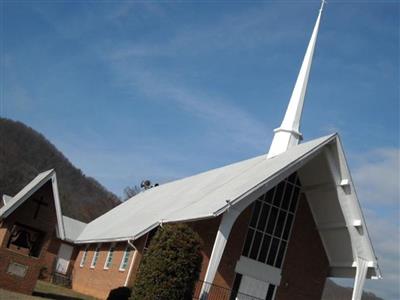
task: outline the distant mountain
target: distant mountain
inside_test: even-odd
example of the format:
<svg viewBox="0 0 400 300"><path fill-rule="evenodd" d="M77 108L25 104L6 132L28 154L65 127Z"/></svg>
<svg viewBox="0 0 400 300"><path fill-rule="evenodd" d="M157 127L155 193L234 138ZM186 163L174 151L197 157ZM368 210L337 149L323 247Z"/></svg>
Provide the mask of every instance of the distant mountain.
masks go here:
<svg viewBox="0 0 400 300"><path fill-rule="evenodd" d="M349 287L344 287L337 284L331 280L328 279L326 282L324 292L321 300L350 300L351 298L353 289ZM378 297L374 294L369 292L364 292L362 296L362 300L383 300L382 298Z"/></svg>
<svg viewBox="0 0 400 300"><path fill-rule="evenodd" d="M63 214L76 219L86 222L90 221L106 212L119 204L120 200L112 193L107 190L98 182L94 179L83 174L81 170L77 168L52 144L40 133L22 123L8 119L0 118L0 198L4 193L13 196L39 173L51 169L55 169L56 171Z"/></svg>

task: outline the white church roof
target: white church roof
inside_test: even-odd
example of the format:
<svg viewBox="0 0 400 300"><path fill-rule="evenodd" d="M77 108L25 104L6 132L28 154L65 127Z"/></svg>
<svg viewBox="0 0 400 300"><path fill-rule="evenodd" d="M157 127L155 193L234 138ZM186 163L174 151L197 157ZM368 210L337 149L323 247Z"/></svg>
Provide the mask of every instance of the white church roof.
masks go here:
<svg viewBox="0 0 400 300"><path fill-rule="evenodd" d="M65 234L65 238L70 241L75 241L83 230L87 224L78 220L63 215L63 221Z"/></svg>
<svg viewBox="0 0 400 300"><path fill-rule="evenodd" d="M187 221L214 217L224 212L229 206L234 204L251 191L283 172L293 164L306 158L334 139L337 135L331 135L307 142L293 147L286 152L270 159L263 155L192 176L155 187L140 193L89 223L85 228L76 241L77 243L109 241L135 239L162 223L168 222Z"/></svg>

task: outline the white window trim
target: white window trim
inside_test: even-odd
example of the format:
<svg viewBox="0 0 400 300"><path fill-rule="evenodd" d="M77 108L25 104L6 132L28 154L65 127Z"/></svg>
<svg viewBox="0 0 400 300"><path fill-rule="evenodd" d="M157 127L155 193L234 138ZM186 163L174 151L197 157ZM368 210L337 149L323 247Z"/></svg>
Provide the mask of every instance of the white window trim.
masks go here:
<svg viewBox="0 0 400 300"><path fill-rule="evenodd" d="M111 249L112 249L114 253L115 249L115 247L116 243L114 242L115 243L111 243L106 259L104 265L104 269L107 270L110 268L108 266L107 268L108 261L110 257L111 253ZM112 261L111 262L112 264Z"/></svg>
<svg viewBox="0 0 400 300"><path fill-rule="evenodd" d="M86 263L88 251L88 245L86 245L82 254L81 260L80 262L80 266L81 268L84 267L85 263Z"/></svg>
<svg viewBox="0 0 400 300"><path fill-rule="evenodd" d="M119 271L125 271L127 267L123 268L124 260L128 249L129 251L129 255L128 259L127 266L129 265L129 260L130 254L132 251L132 249L130 249L129 243L125 248L124 253L122 257L119 269Z"/></svg>
<svg viewBox="0 0 400 300"><path fill-rule="evenodd" d="M100 254L100 250L101 244L97 244L93 255L92 261L90 267L92 269L94 269L97 263L98 258ZM97 260L96 257L96 253L97 255Z"/></svg>

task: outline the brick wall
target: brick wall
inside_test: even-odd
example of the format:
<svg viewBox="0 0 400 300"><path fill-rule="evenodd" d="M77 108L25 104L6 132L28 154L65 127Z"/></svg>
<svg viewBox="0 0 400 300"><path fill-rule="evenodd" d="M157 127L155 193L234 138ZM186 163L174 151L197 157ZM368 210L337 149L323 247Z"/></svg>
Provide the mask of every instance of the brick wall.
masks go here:
<svg viewBox="0 0 400 300"><path fill-rule="evenodd" d="M0 242L0 287L11 290L23 293L30 294L35 286L41 268L46 265L45 256L55 230L56 223L56 218L54 202L52 194L52 187L50 181L43 186L39 190L2 222L1 226L2 238ZM15 223L31 227L45 233L41 250L39 257L31 257L17 252L17 250L13 250L6 248L10 235L10 230ZM6 273L10 263L16 263L21 264L27 267L27 271L24 278ZM41 207L36 218L34 218L37 206L33 199L40 199L48 205L46 207L42 206Z"/></svg>
<svg viewBox="0 0 400 300"><path fill-rule="evenodd" d="M22 255L4 248L0 248L0 288L10 290L21 293L27 294L31 294L36 284L37 279L39 275L41 264L38 259L34 259L28 256ZM25 277L23 278L13 275L7 273L7 270L10 263L16 263L21 264L28 267Z"/></svg>
<svg viewBox="0 0 400 300"><path fill-rule="evenodd" d="M105 243L101 245L99 256L95 268L90 267L93 257L96 245L92 243L89 247L85 265L81 268L80 264L85 246L81 247L75 261L72 273L72 288L77 291L86 294L102 299L106 299L110 291L111 290L124 285L129 271L129 267L133 258L136 259L134 260L130 279L128 281L128 286L132 285L138 269L143 252L145 237L142 237L133 243L138 250L135 256L135 251L131 251L128 265L124 271L119 270L127 242L121 242L116 244L113 256L112 265L109 269L104 269L105 262L110 248L110 243Z"/></svg>
<svg viewBox="0 0 400 300"><path fill-rule="evenodd" d="M282 270L282 274L281 283L277 290L276 296L275 300L320 300L322 295L325 281L328 274L329 266L327 257L308 204L306 199L303 194L300 199L291 236Z"/></svg>

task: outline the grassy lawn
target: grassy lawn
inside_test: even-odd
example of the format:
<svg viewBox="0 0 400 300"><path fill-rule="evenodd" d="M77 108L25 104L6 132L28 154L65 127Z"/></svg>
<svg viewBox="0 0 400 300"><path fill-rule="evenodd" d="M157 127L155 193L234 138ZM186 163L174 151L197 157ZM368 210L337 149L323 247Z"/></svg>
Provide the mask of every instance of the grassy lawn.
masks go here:
<svg viewBox="0 0 400 300"><path fill-rule="evenodd" d="M0 300L17 300L21 299L26 300L43 300L43 298L36 297L32 296L25 295L18 293L17 293L2 289L0 289Z"/></svg>
<svg viewBox="0 0 400 300"><path fill-rule="evenodd" d="M38 281L35 288L34 293L37 296L31 296L0 289L0 300L43 300L44 298L48 299L65 300L96 300L96 298L81 294L74 291L70 289L56 285L43 281Z"/></svg>

